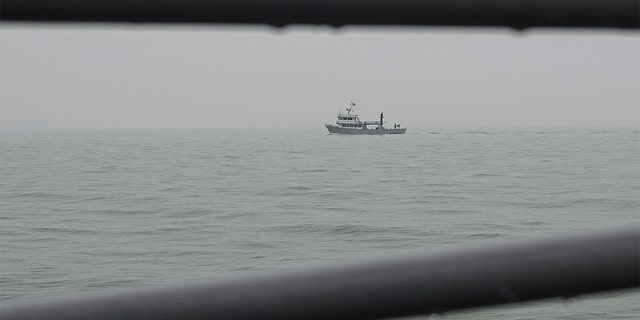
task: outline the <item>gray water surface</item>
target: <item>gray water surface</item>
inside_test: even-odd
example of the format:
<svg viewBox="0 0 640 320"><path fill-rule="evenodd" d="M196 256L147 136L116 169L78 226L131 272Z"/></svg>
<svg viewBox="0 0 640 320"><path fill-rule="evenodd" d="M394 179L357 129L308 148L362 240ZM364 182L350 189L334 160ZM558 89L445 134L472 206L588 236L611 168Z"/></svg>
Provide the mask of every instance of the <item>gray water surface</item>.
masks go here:
<svg viewBox="0 0 640 320"><path fill-rule="evenodd" d="M352 261L479 242L593 230L640 221L640 131L634 129L454 130L409 130L406 135L366 136L331 135L319 130L235 130L56 132L1 135L0 193L0 299L5 302L58 295L173 283L196 279L222 279L251 273ZM638 290L577 298L568 302L551 301L441 315L445 318L530 319L639 319Z"/></svg>

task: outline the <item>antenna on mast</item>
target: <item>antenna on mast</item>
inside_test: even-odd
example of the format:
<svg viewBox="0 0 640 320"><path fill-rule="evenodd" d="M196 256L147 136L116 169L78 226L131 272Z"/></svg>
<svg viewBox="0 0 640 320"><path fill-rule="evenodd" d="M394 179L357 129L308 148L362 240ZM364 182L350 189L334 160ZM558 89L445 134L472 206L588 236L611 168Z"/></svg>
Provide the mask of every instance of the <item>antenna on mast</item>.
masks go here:
<svg viewBox="0 0 640 320"><path fill-rule="evenodd" d="M353 107L356 105L351 99L349 107L347 107L347 111L349 115L353 109Z"/></svg>

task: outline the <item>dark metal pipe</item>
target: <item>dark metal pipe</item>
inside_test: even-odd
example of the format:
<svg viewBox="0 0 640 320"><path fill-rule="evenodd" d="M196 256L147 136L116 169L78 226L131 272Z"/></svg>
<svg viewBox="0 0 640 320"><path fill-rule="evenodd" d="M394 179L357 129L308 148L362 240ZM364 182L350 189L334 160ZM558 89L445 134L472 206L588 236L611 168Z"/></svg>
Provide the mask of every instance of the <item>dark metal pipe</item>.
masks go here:
<svg viewBox="0 0 640 320"><path fill-rule="evenodd" d="M340 26L347 25L404 25L427 26L505 26L517 29L533 27L551 27L640 28L640 2L636 0L425 0L212 0L170 0L160 1L138 0L1 0L0 5L0 21L32 21L174 23L266 24L279 27L291 24L304 24Z"/></svg>
<svg viewBox="0 0 640 320"><path fill-rule="evenodd" d="M456 251L408 257L386 261L241 279L220 283L205 283L89 297L74 298L9 305L0 309L0 319L5 320L48 319L241 319L369 319L418 314L428 314L458 309L556 297L570 297L585 293L636 287L640 286L640 227L634 227L602 233L516 243L508 240L506 244L478 247L469 247Z"/></svg>

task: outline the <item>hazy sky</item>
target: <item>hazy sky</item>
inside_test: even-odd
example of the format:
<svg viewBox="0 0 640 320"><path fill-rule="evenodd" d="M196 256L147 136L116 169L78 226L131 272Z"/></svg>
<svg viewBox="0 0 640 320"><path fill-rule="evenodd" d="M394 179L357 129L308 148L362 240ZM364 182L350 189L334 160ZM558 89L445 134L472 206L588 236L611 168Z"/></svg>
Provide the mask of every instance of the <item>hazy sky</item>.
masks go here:
<svg viewBox="0 0 640 320"><path fill-rule="evenodd" d="M399 122L410 128L481 126L640 126L640 38L637 32L538 30L516 33L505 29L373 28L344 28L337 31L330 28L298 27L278 31L268 27L228 28L209 26L47 25L1 24L0 29L0 123L2 130L51 129L274 127L322 128L323 123L334 121L337 110L354 99L358 113L372 120L383 110L389 123Z"/></svg>

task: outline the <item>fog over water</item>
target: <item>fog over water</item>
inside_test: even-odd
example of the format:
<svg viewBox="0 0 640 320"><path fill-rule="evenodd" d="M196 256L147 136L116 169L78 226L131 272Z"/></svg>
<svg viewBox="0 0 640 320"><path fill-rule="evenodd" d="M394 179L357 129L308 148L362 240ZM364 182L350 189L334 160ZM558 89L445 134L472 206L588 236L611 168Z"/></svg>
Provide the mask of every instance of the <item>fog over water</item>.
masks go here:
<svg viewBox="0 0 640 320"><path fill-rule="evenodd" d="M322 27L294 27L278 31L268 28L248 28L81 25L41 25L3 24L0 28L0 93L2 130L142 128L231 128L280 127L312 128L334 119L339 108L354 100L361 115L372 118L384 110L390 122L401 122L409 127L564 126L638 126L640 122L640 39L636 33L613 31L567 31L539 29L518 33L502 29L378 28L345 28L336 30Z"/></svg>

